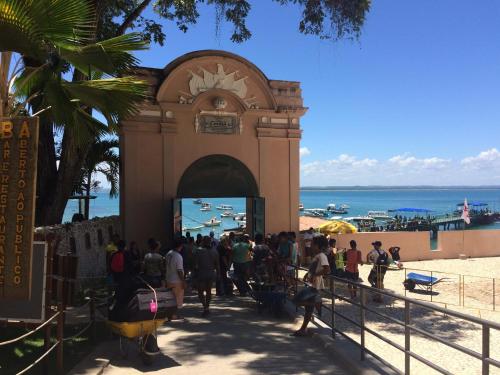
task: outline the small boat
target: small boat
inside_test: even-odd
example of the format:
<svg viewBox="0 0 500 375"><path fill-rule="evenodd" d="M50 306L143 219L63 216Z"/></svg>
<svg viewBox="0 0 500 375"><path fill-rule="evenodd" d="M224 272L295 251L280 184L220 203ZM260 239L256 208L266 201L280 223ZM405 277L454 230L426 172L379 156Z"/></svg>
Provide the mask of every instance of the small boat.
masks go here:
<svg viewBox="0 0 500 375"><path fill-rule="evenodd" d="M340 208L337 208L336 204L328 204L326 211L327 211L333 214L347 214L348 212L346 209L345 205L341 205Z"/></svg>
<svg viewBox="0 0 500 375"><path fill-rule="evenodd" d="M219 219L218 221L216 217L214 217L209 220L209 221L203 223L204 226L207 227L211 227L218 226L222 223L221 222Z"/></svg>
<svg viewBox="0 0 500 375"><path fill-rule="evenodd" d="M216 207L217 210L228 211L233 210L233 206L229 205L222 204Z"/></svg>
<svg viewBox="0 0 500 375"><path fill-rule="evenodd" d="M190 232L201 231L204 227L204 225L200 225L202 226L188 227L184 227L183 230L185 232Z"/></svg>
<svg viewBox="0 0 500 375"><path fill-rule="evenodd" d="M304 211L304 206L301 202L299 205L299 211Z"/></svg>
<svg viewBox="0 0 500 375"><path fill-rule="evenodd" d="M224 211L224 212L219 215L223 218L234 217L235 217L236 214L230 211Z"/></svg>
<svg viewBox="0 0 500 375"><path fill-rule="evenodd" d="M394 219L390 216L388 214L386 211L369 211L368 213L368 217L370 217L376 220L387 221Z"/></svg>
<svg viewBox="0 0 500 375"><path fill-rule="evenodd" d="M305 216L316 217L328 217L330 213L331 212L326 209L315 208L311 209L306 209L304 210L304 214Z"/></svg>
<svg viewBox="0 0 500 375"><path fill-rule="evenodd" d="M246 220L246 213L239 213L234 216L233 215L233 220L238 221Z"/></svg>
<svg viewBox="0 0 500 375"><path fill-rule="evenodd" d="M243 221L239 221L238 224L238 228L242 229L246 228L246 222L244 219Z"/></svg>
<svg viewBox="0 0 500 375"><path fill-rule="evenodd" d="M201 203L201 206L200 211L211 211L211 204L209 203Z"/></svg>
<svg viewBox="0 0 500 375"><path fill-rule="evenodd" d="M193 202L193 204L201 205L202 203L202 199L198 198L199 199L194 199Z"/></svg>

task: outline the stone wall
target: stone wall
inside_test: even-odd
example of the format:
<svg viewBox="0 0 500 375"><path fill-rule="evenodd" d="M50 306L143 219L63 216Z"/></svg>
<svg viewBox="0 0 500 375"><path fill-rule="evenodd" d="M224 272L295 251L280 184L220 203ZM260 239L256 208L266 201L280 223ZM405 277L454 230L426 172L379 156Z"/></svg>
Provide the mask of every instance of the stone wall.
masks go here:
<svg viewBox="0 0 500 375"><path fill-rule="evenodd" d="M61 255L71 254L78 256L77 274L77 278L81 280L103 277L106 275L106 253L105 248L110 241L112 234L117 233L121 236L120 216L109 216L111 217L97 218L87 221L57 225L56 226L36 228L35 233L43 235L53 234L55 236L54 247L54 253Z"/></svg>

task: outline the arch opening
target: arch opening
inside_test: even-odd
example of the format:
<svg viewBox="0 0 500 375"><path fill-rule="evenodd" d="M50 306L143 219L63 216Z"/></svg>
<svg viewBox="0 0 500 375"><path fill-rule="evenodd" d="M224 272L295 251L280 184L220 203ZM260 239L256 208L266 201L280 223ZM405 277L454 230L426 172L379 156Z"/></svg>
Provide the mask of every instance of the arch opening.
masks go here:
<svg viewBox="0 0 500 375"><path fill-rule="evenodd" d="M210 155L199 159L191 164L185 171L180 180L177 191L177 198L213 198L236 197L259 197L259 191L257 183L251 171L239 160L227 155Z"/></svg>

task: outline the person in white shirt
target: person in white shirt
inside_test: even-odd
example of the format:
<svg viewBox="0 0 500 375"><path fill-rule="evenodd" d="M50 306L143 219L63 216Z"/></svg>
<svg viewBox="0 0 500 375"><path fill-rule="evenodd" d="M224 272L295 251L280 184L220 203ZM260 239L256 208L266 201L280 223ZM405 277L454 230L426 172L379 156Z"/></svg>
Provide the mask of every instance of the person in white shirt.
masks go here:
<svg viewBox="0 0 500 375"><path fill-rule="evenodd" d="M166 284L167 288L171 288L176 298L177 306L178 309L182 308L183 304L185 285L184 271L183 264L183 258L179 251L182 251L183 245L182 240L178 238L174 240L174 249L170 250L167 254L165 258L166 266Z"/></svg>
<svg viewBox="0 0 500 375"><path fill-rule="evenodd" d="M311 227L305 232L303 236L304 246L305 264L310 264L312 256L311 247L312 247L312 243L314 236L314 229Z"/></svg>
<svg viewBox="0 0 500 375"><path fill-rule="evenodd" d="M320 292L324 287L324 283L323 276L330 274L330 269L327 257L325 252L328 247L328 240L323 236L317 236L313 238L311 250L314 257L307 273L304 277L304 281L310 282L312 287L310 293L305 293L304 300L298 304L304 306L305 312L302 325L299 330L293 333L293 336L304 336L308 335L307 326L311 320L315 306L320 314L321 310L321 296Z"/></svg>

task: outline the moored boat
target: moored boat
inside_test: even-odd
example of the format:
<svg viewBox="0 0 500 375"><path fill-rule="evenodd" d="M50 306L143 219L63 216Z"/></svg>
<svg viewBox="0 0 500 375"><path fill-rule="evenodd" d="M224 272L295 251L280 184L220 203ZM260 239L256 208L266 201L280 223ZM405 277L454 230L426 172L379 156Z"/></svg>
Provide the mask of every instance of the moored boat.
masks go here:
<svg viewBox="0 0 500 375"><path fill-rule="evenodd" d="M233 210L233 206L224 204L222 204L216 207L217 210L228 211Z"/></svg>
<svg viewBox="0 0 500 375"><path fill-rule="evenodd" d="M220 219L219 221L215 216L208 221L203 223L204 226L206 227L210 227L219 226L221 223Z"/></svg>
<svg viewBox="0 0 500 375"><path fill-rule="evenodd" d="M393 219L386 211L368 211L368 215L367 216L372 218L376 220L387 221L389 221Z"/></svg>
<svg viewBox="0 0 500 375"><path fill-rule="evenodd" d="M201 206L200 211L211 211L211 204L209 203L201 203Z"/></svg>
<svg viewBox="0 0 500 375"><path fill-rule="evenodd" d="M236 216L236 214L230 211L225 211L219 215L223 218L231 218Z"/></svg>
<svg viewBox="0 0 500 375"><path fill-rule="evenodd" d="M299 205L299 211L304 211L304 206L301 202Z"/></svg>
<svg viewBox="0 0 500 375"><path fill-rule="evenodd" d="M194 199L193 202L193 204L201 205L202 203L202 199L200 198L196 199Z"/></svg>

